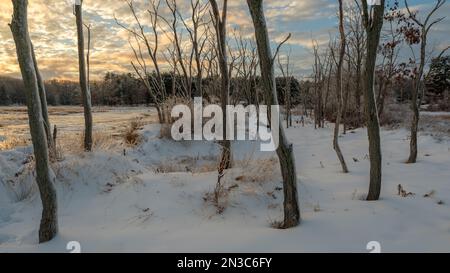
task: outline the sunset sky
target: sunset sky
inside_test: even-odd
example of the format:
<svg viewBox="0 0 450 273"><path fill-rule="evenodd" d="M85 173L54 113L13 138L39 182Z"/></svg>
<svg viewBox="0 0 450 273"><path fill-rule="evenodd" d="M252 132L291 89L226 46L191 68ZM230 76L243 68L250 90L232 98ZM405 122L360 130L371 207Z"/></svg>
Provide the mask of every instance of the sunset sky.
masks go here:
<svg viewBox="0 0 450 273"><path fill-rule="evenodd" d="M266 2L265 7L269 30L275 46L276 42L281 41L289 32L293 34L288 46L292 52L292 60L296 76L303 76L310 73L313 59L311 55L311 37L325 46L328 42L330 35L334 35L337 23L336 17L337 1L333 0L271 0ZM29 21L31 37L34 44L40 68L45 79L77 79L78 75L75 18L72 12L71 0L29 0ZM132 22L127 4L121 0L85 0L83 5L85 22L92 25L93 52L91 58L91 79L101 79L107 71L124 72L133 72L130 63L133 57L128 42L128 33L119 27L114 20L114 15L123 22ZM11 0L0 0L0 76L20 77L13 40L8 24L11 20L12 8ZM436 17L448 16L445 20L433 29L430 39L430 50L438 51L450 44L450 3L448 1ZM246 1L242 0L230 0L229 29L239 28L244 34L251 35L252 31ZM410 0L410 5L414 8L418 8L423 13L428 10L435 1L431 0ZM189 1L179 1L179 6L185 12L189 12ZM136 0L137 3L148 3L143 0Z"/></svg>

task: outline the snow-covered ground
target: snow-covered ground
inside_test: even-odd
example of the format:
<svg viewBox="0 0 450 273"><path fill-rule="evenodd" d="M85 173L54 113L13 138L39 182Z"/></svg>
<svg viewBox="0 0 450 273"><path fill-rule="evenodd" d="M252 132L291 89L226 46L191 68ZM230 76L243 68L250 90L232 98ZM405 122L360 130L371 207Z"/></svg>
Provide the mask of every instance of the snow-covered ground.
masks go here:
<svg viewBox="0 0 450 273"><path fill-rule="evenodd" d="M205 194L213 190L217 177L214 167L219 149L216 143L198 142L176 142L158 138L159 128L155 125L146 126L143 131L144 141L140 146L125 153L97 152L90 154L68 156L54 168L58 187L60 233L52 242L37 245L37 233L41 210L39 196L24 163L29 149L20 149L0 153L0 252L45 251L67 252L66 245L69 241L79 241L83 252L134 252L138 251L151 252L367 252L366 246L369 241L379 241L383 252L450 252L450 142L446 140L437 141L430 136L421 136L419 140L419 163L412 165L405 164L409 145L407 130L382 130L383 168L382 200L374 202L361 201L368 191L368 178L367 139L365 129L359 129L340 138L342 148L351 172L343 175L332 147L332 128L315 130L311 124L287 129L288 138L294 143L302 218L301 226L286 230L272 229L271 223L282 218L282 192L277 162L273 160L274 153L261 153L257 142L242 142L233 144L236 167L228 172L225 178L226 187L231 187L227 200L227 207L223 214L217 215L213 206L204 200ZM414 196L401 197L396 194L399 183ZM422 197L433 191L430 198Z"/></svg>

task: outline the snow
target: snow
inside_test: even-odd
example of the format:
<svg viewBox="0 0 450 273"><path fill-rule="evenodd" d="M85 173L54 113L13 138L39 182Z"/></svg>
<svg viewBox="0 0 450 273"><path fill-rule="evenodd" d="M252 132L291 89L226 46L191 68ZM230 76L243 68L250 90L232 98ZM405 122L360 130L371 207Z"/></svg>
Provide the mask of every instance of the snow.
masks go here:
<svg viewBox="0 0 450 273"><path fill-rule="evenodd" d="M0 252L68 252L65 245L70 241L79 241L83 252L327 252L368 252L365 247L369 241L379 241L383 252L450 252L450 141L437 141L433 137L424 135L419 138L419 163L412 165L404 164L408 154L409 141L407 130L382 130L383 172L382 199L375 202L361 201L368 191L368 181L367 136L364 128L340 136L341 147L350 169L350 174L341 174L340 165L332 148L332 123L324 129L315 130L308 122L304 128L298 125L286 131L294 146L299 183L299 197L301 204L302 222L300 226L286 230L272 229L271 222L282 219L282 186L277 163L269 161L269 165L251 164L249 159L273 158L274 154L259 152L259 142L239 142L233 144L233 154L237 162L236 167L227 173L225 179L227 186L240 185L230 191L226 209L222 215L216 214L214 207L204 200L205 193L213 191L218 175L213 169L191 172L193 168L209 164L213 167L220 149L216 143L199 141L179 142L158 138L159 127L155 125L146 126L142 132L143 144L124 153L99 151L89 154L68 156L54 167L58 192L60 233L53 241L37 245L37 232L41 210L40 200L33 182L32 171L26 171L15 177L31 150L25 149L0 152ZM415 196L401 197L397 195L398 183ZM176 167L171 173L161 173L161 165L172 165ZM235 180L240 176L257 177L260 173L259 179ZM430 198L422 197L433 189L436 193ZM276 171L261 170L260 166L273 167Z"/></svg>
<svg viewBox="0 0 450 273"><path fill-rule="evenodd" d="M420 114L424 116L450 116L450 112L442 112L444 111L439 112L435 112L421 111Z"/></svg>

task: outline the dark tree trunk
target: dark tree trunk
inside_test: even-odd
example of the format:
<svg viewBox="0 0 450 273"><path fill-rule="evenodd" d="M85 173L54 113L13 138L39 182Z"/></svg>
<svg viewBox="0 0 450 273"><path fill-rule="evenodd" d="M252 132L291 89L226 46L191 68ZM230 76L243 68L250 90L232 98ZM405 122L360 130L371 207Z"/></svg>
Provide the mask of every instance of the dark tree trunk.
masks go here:
<svg viewBox="0 0 450 273"><path fill-rule="evenodd" d="M416 163L417 159L418 151L418 129L420 114L420 107L421 101L419 98L419 94L421 85L421 81L425 65L426 52L427 38L427 33L424 28L422 31L421 43L420 58L420 63L418 72L414 81L411 103L411 107L413 115L411 126L410 152L410 154L407 163Z"/></svg>
<svg viewBox="0 0 450 273"><path fill-rule="evenodd" d="M333 147L336 152L338 158L340 162L342 169L344 173L349 173L348 168L341 150L339 143L339 137L340 127L342 115L343 101L342 87L343 83L342 78L342 70L344 59L346 43L343 21L344 15L343 11L342 0L339 0L339 11L340 24L339 22L340 40L341 38L340 44L339 61L337 69L337 77L336 82L337 86L336 90L337 90L336 96L337 100L337 110L335 126L334 131L333 143Z"/></svg>
<svg viewBox="0 0 450 273"><path fill-rule="evenodd" d="M275 82L274 67L274 62L271 51L269 38L263 8L263 0L247 0L250 12L252 17L260 62L261 74L264 75L261 79L262 87L264 91L267 105L278 105L278 101ZM288 228L296 226L300 223L300 212L297 194L297 178L295 166L295 158L293 152L293 146L288 141L285 135L281 120L279 120L279 145L277 149L277 153L280 163L281 170L283 178L284 204L284 220L280 228Z"/></svg>
<svg viewBox="0 0 450 273"><path fill-rule="evenodd" d="M367 35L367 51L366 58L364 90L365 110L368 134L369 144L370 170L370 179L369 192L367 198L370 201L379 199L381 190L382 170L382 160L380 138L380 129L376 102L375 98L374 85L375 70L377 53L377 49L380 39L380 33L382 28L384 15L384 0L381 0L381 5L372 6L373 12L369 9L366 0L363 0L364 23Z"/></svg>
<svg viewBox="0 0 450 273"><path fill-rule="evenodd" d="M362 61L360 56L359 55L361 54L358 54L358 58L356 68L356 83L354 97L355 95L356 111L359 118L361 111L361 82L362 74L361 70L362 64L361 66Z"/></svg>
<svg viewBox="0 0 450 273"><path fill-rule="evenodd" d="M48 151L47 137L43 122L42 109L42 105L39 93L39 86L32 54L32 48L28 30L27 13L28 0L13 0L13 17L11 25L10 25L16 46L18 60L26 92L30 131L32 140L36 164L36 178L39 190L43 208L39 231L39 242L41 243L49 241L54 238L58 231L57 210L57 198L55 189L50 175Z"/></svg>
<svg viewBox="0 0 450 273"><path fill-rule="evenodd" d="M330 60L330 66L328 75L327 80L327 85L326 90L325 97L321 113L321 124L322 124L321 128L324 128L325 126L325 122L326 116L325 116L328 103L328 100L331 88L331 77L333 69L333 65Z"/></svg>
<svg viewBox="0 0 450 273"><path fill-rule="evenodd" d="M224 130L223 128L224 140L221 142L223 149L221 162L225 162L224 168L227 169L231 168L232 163L231 142L226 139L227 133L227 129L226 108L229 103L230 81L227 59L227 52L226 39L227 33L226 29L227 9L227 0L224 1L223 6L222 15L220 15L219 9L216 0L210 0L214 16L215 25L216 31L216 35L218 50L218 58L219 66L221 77L221 105L223 113L223 122Z"/></svg>
<svg viewBox="0 0 450 273"><path fill-rule="evenodd" d="M80 4L75 4L75 12L77 29L78 45L79 71L79 78L82 95L82 98L84 110L85 125L84 140L84 145L85 151L92 151L92 142L93 144L92 135L93 125L91 105L91 96L89 87L87 79L86 62L84 50L84 37L83 28L82 5L83 1L80 0Z"/></svg>
<svg viewBox="0 0 450 273"><path fill-rule="evenodd" d="M344 99L343 104L344 102L343 109L343 126L344 126L343 130L343 134L345 135L349 126L348 121L348 114L347 116L348 108L348 104L350 91L351 81L351 62L349 58L347 65L348 63L347 70L347 75L346 86L344 92Z"/></svg>

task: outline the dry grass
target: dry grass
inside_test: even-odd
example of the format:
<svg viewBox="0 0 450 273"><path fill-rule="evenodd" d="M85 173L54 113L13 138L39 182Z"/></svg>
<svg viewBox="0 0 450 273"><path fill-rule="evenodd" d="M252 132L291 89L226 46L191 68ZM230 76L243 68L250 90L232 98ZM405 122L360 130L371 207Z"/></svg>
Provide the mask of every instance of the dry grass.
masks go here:
<svg viewBox="0 0 450 273"><path fill-rule="evenodd" d="M64 158L64 155L69 154L79 155L84 153L84 134L79 133L77 134L65 134L58 137L56 145L57 149L57 158L60 159ZM93 150L98 151L119 151L124 148L123 142L116 138L112 135L107 132L97 131L93 131Z"/></svg>
<svg viewBox="0 0 450 273"><path fill-rule="evenodd" d="M238 166L242 166L242 175L235 177L235 181L244 182L261 183L270 181L274 180L276 176L280 174L279 167L279 162L277 157L269 157L271 158L255 159L250 160L236 161L234 164Z"/></svg>
<svg viewBox="0 0 450 273"><path fill-rule="evenodd" d="M215 207L217 215L218 214L222 214L228 206L229 202L229 194L231 190L229 189L223 189L219 191L216 191L216 188L215 190L210 192L206 192L203 197L204 202L211 205Z"/></svg>
<svg viewBox="0 0 450 273"><path fill-rule="evenodd" d="M3 150L10 150L16 148L16 147L25 146L29 144L29 140L27 139L23 136L5 135L4 138L6 138L2 141L0 141L0 151Z"/></svg>
<svg viewBox="0 0 450 273"><path fill-rule="evenodd" d="M225 210L230 202L230 195L234 189L240 188L240 193L245 195L258 196L267 194L275 199L273 192L264 191L264 183L271 181L274 181L277 175L281 175L278 167L278 160L276 157L256 159L253 159L254 155L251 153L246 155L243 160L234 161L232 165L240 167L227 170L223 169L224 162L215 163L214 165L208 165L211 172L215 166L217 173L217 180L214 189L205 193L203 199L206 203L212 205L215 209L217 214L222 214Z"/></svg>
<svg viewBox="0 0 450 273"><path fill-rule="evenodd" d="M123 141L123 133L130 125L130 120L134 120L137 116L142 119L143 124L157 123L157 118L156 111L145 107L93 107L94 128L94 132L101 131L100 135L111 136L118 140ZM27 110L26 106L18 106L16 107L0 107L0 145L0 150L12 149L18 146L26 146L31 144L30 140ZM50 120L52 124L58 126L58 138L63 139L61 144L65 144L67 138L73 139L74 138L80 139L84 128L83 108L72 106L59 106L55 107L49 107ZM64 147L65 150L78 149L78 144L77 147ZM6 137L6 143L1 139Z"/></svg>
<svg viewBox="0 0 450 273"><path fill-rule="evenodd" d="M134 146L138 145L141 141L141 135L139 134L139 130L142 130L144 124L142 120L142 118L136 118L135 120L131 121L130 125L125 129L124 136L124 140L126 144L130 146Z"/></svg>
<svg viewBox="0 0 450 273"><path fill-rule="evenodd" d="M185 157L177 161L165 160L156 165L154 171L158 173L171 173L182 172L201 173L205 173L212 172L217 170L217 157L212 155L206 156L191 156Z"/></svg>
<svg viewBox="0 0 450 273"><path fill-rule="evenodd" d="M33 196L37 191L37 185L35 182L35 162L34 157L30 154L23 162L23 166L19 169L17 171L14 176L2 182L7 190L12 196L12 198L15 202L19 202L27 199Z"/></svg>

